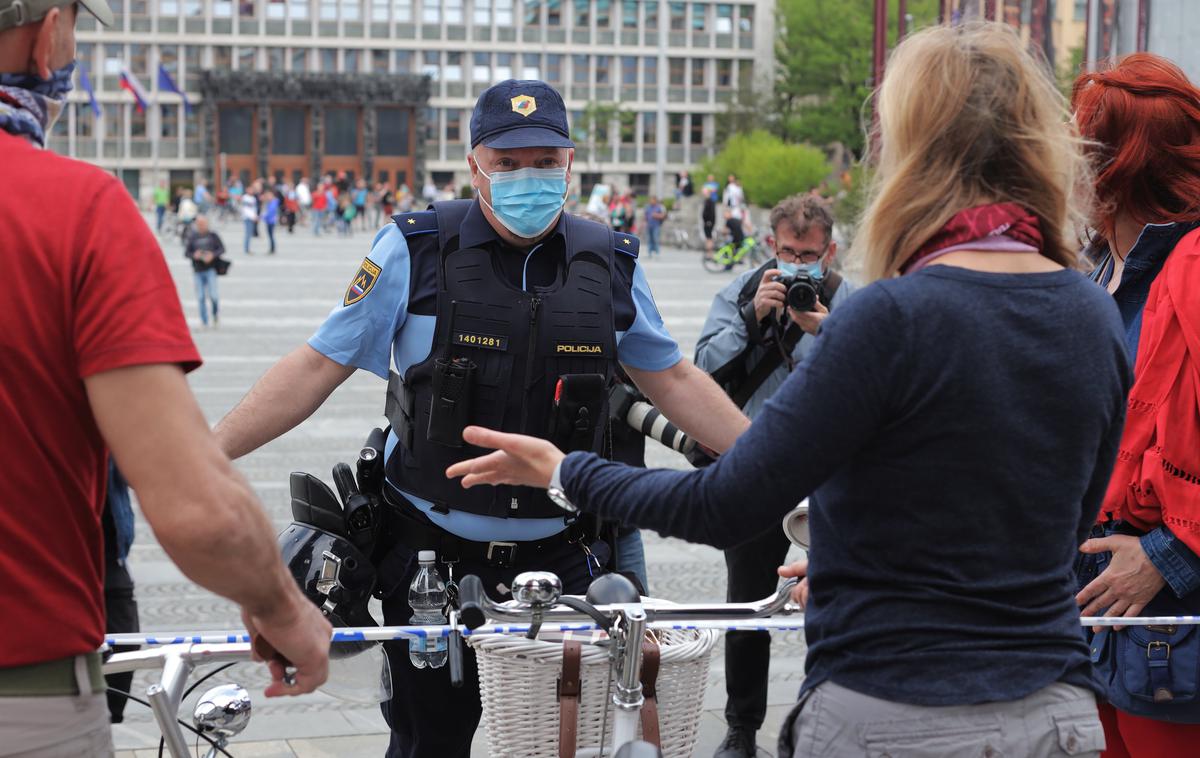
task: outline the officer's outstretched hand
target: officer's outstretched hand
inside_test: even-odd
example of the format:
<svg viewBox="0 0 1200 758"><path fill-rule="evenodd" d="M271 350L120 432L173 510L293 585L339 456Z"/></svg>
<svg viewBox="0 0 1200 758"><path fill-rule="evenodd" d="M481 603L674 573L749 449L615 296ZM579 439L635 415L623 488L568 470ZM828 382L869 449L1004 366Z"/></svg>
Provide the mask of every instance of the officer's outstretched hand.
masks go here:
<svg viewBox="0 0 1200 758"><path fill-rule="evenodd" d="M477 426L468 426L463 433L464 442L475 446L494 449L492 453L457 463L445 470L448 478L463 477L462 484L465 489L477 485L494 485L503 484L547 488L556 467L565 455L551 443L542 439L523 435L499 432Z"/></svg>

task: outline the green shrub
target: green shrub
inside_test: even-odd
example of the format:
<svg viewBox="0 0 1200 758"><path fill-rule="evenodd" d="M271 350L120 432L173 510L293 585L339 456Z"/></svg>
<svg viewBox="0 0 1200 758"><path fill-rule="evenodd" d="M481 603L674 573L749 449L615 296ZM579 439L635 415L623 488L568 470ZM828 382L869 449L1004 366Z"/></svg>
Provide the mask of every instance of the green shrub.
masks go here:
<svg viewBox="0 0 1200 758"><path fill-rule="evenodd" d="M822 151L809 145L786 143L762 129L746 134L738 134L729 139L722 151L703 163L696 174L703 177L712 172L722 184L729 173L737 176L744 189L748 203L762 207L771 207L787 196L808 191L817 186L829 174L831 169Z"/></svg>

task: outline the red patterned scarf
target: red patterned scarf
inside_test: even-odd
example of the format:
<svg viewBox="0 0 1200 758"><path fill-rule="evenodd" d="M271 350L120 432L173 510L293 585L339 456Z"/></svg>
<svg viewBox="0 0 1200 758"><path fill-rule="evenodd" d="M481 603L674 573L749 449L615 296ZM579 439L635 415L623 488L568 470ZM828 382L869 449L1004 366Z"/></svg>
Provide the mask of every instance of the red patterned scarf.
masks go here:
<svg viewBox="0 0 1200 758"><path fill-rule="evenodd" d="M1038 220L1029 210L1015 203L997 203L965 209L952 217L940 231L922 245L900 268L900 274L907 273L915 264L941 250L957 245L989 237L1000 236L1041 249L1043 239Z"/></svg>

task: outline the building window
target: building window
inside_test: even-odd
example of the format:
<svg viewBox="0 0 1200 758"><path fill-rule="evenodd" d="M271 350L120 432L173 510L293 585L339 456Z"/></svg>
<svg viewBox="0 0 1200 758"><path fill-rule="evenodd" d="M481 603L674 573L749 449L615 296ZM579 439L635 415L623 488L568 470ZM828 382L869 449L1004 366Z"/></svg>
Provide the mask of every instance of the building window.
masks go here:
<svg viewBox="0 0 1200 758"><path fill-rule="evenodd" d="M219 137L220 151L228 154L245 155L252 153L253 113L252 108L248 106L226 106L220 108L219 117Z"/></svg>
<svg viewBox="0 0 1200 758"><path fill-rule="evenodd" d="M193 91L199 88L200 75L202 70L201 58L202 48L196 45L188 45L184 47L184 54L185 76L182 85L186 91Z"/></svg>
<svg viewBox="0 0 1200 758"><path fill-rule="evenodd" d="M669 144L674 145L683 145L684 118L684 114L672 113L668 115L669 139Z"/></svg>
<svg viewBox="0 0 1200 758"><path fill-rule="evenodd" d="M395 0L393 5L394 21L401 23L411 23L413 19L413 5L412 0Z"/></svg>
<svg viewBox="0 0 1200 758"><path fill-rule="evenodd" d="M463 68L462 63L463 57L463 53L459 52L447 52L446 64L443 69L443 74L446 81L455 82L459 82L463 81Z"/></svg>
<svg viewBox="0 0 1200 758"><path fill-rule="evenodd" d="M691 126L690 143L693 145L702 145L704 142L704 116L700 114L693 114L691 117Z"/></svg>
<svg viewBox="0 0 1200 758"><path fill-rule="evenodd" d="M160 105L161 138L177 138L179 135L179 106L173 105Z"/></svg>
<svg viewBox="0 0 1200 758"><path fill-rule="evenodd" d="M501 81L513 78L512 70L513 56L511 53L496 53L496 64L494 74L495 81Z"/></svg>
<svg viewBox="0 0 1200 758"><path fill-rule="evenodd" d="M371 51L371 70L375 73L387 73L389 70L389 51L384 49L375 49Z"/></svg>
<svg viewBox="0 0 1200 758"><path fill-rule="evenodd" d="M408 50L397 50L395 53L395 70L399 73L408 73L412 71L413 52Z"/></svg>
<svg viewBox="0 0 1200 758"><path fill-rule="evenodd" d="M748 90L752 88L753 78L753 62L750 60L739 60L738 79L738 85L739 89Z"/></svg>
<svg viewBox="0 0 1200 758"><path fill-rule="evenodd" d="M618 117L618 123L620 140L621 144L628 145L632 145L636 143L637 128L637 118L635 113L629 112L622 112Z"/></svg>
<svg viewBox="0 0 1200 758"><path fill-rule="evenodd" d="M271 153L281 155L306 155L306 110L301 107L273 107L271 112L272 128Z"/></svg>
<svg viewBox="0 0 1200 758"><path fill-rule="evenodd" d="M590 26L590 0L575 0L575 13L574 26L577 28L586 28Z"/></svg>
<svg viewBox="0 0 1200 758"><path fill-rule="evenodd" d="M318 0L319 8L319 18L322 20L336 20L338 11L337 0Z"/></svg>
<svg viewBox="0 0 1200 758"><path fill-rule="evenodd" d="M706 82L705 72L707 60L702 59L692 59L692 70L691 83L693 87L704 87Z"/></svg>
<svg viewBox="0 0 1200 758"><path fill-rule="evenodd" d="M463 0L444 0L443 4L445 20L447 24L462 24L464 20L463 7Z"/></svg>
<svg viewBox="0 0 1200 758"><path fill-rule="evenodd" d="M590 79L589 74L588 55L573 55L573 83L586 85Z"/></svg>
<svg viewBox="0 0 1200 758"><path fill-rule="evenodd" d="M301 20L309 18L309 0L289 0L288 9L289 17L295 20Z"/></svg>
<svg viewBox="0 0 1200 758"><path fill-rule="evenodd" d="M523 4L524 10L524 24L528 27L540 26L541 22L540 5L539 0L524 0Z"/></svg>
<svg viewBox="0 0 1200 758"><path fill-rule="evenodd" d="M491 22L491 4L490 0L476 0L473 4L473 11L472 20L474 25L479 26L490 26Z"/></svg>
<svg viewBox="0 0 1200 758"><path fill-rule="evenodd" d="M284 62L285 52L283 48L277 47L267 47L267 66L269 71L280 71L284 70Z"/></svg>
<svg viewBox="0 0 1200 758"><path fill-rule="evenodd" d="M436 51L423 51L422 56L422 66L421 73L430 77L433 81L437 81L440 75L440 70L439 53Z"/></svg>
<svg viewBox="0 0 1200 758"><path fill-rule="evenodd" d="M752 32L753 28L754 6L750 5L742 5L739 9L739 28L742 33L748 33Z"/></svg>
<svg viewBox="0 0 1200 758"><path fill-rule="evenodd" d="M179 48L175 45L163 45L159 47L159 62L168 72L178 85L179 79L178 73L179 67L178 61L179 55Z"/></svg>
<svg viewBox="0 0 1200 758"><path fill-rule="evenodd" d="M538 80L542 78L541 74L540 55L535 53L525 53L522 57L523 66L521 70L521 78L531 80Z"/></svg>
<svg viewBox="0 0 1200 758"><path fill-rule="evenodd" d="M491 82L490 59L490 55L486 53L477 52L473 54L473 72L472 81L482 83Z"/></svg>
<svg viewBox="0 0 1200 758"><path fill-rule="evenodd" d="M553 27L560 27L562 24L562 19L561 0L547 0L546 5L547 21L547 25Z"/></svg>
<svg viewBox="0 0 1200 758"><path fill-rule="evenodd" d="M657 141L657 114L652 112L646 112L641 114L642 132L642 140L645 145L654 145Z"/></svg>
<svg viewBox="0 0 1200 758"><path fill-rule="evenodd" d="M343 71L350 73L357 73L361 71L360 60L360 50L347 48L343 52L344 57L343 62Z"/></svg>
<svg viewBox="0 0 1200 758"><path fill-rule="evenodd" d="M397 108L378 108L377 113L377 154L387 156L409 156L409 110Z"/></svg>
<svg viewBox="0 0 1200 758"><path fill-rule="evenodd" d="M159 5L159 16L176 16L179 12L179 6L177 0L160 0Z"/></svg>
<svg viewBox="0 0 1200 758"><path fill-rule="evenodd" d="M422 3L422 22L428 24L437 24L441 22L440 11L440 4L435 0L425 0Z"/></svg>
<svg viewBox="0 0 1200 758"><path fill-rule="evenodd" d="M94 116L89 103L75 103L76 122L76 136L82 138L90 138L94 136Z"/></svg>
<svg viewBox="0 0 1200 758"><path fill-rule="evenodd" d="M337 71L337 50L330 48L323 48L319 50L319 57L320 63L319 70L323 72L332 73Z"/></svg>
<svg viewBox="0 0 1200 758"><path fill-rule="evenodd" d="M355 155L359 154L358 139L358 111L354 108L326 108L324 125L325 155Z"/></svg>
<svg viewBox="0 0 1200 758"><path fill-rule="evenodd" d="M652 31L658 30L659 4L658 0L647 0L644 4L644 19L643 24L646 29Z"/></svg>
<svg viewBox="0 0 1200 758"><path fill-rule="evenodd" d="M611 63L611 56L605 55L599 55L595 57L595 82L599 85L605 85L611 83L609 78Z"/></svg>
<svg viewBox="0 0 1200 758"><path fill-rule="evenodd" d="M692 3L692 28L694 32L703 32L706 28L706 23L707 5L699 3Z"/></svg>
<svg viewBox="0 0 1200 758"><path fill-rule="evenodd" d="M291 71L296 72L306 72L308 69L308 64L309 50L305 48L293 48L291 52Z"/></svg>
<svg viewBox="0 0 1200 758"><path fill-rule="evenodd" d="M726 89L732 87L732 60L728 59L718 59L716 62L716 87Z"/></svg>
<svg viewBox="0 0 1200 758"><path fill-rule="evenodd" d="M431 108L425 108L423 119L423 140L430 143L437 141L439 132L438 117L438 110Z"/></svg>
<svg viewBox="0 0 1200 758"><path fill-rule="evenodd" d="M239 3L239 17L245 19L253 19L255 16L255 4L254 0L241 0Z"/></svg>
<svg viewBox="0 0 1200 758"><path fill-rule="evenodd" d="M386 22L389 18L389 0L371 0L371 21Z"/></svg>
<svg viewBox="0 0 1200 758"><path fill-rule="evenodd" d="M130 105L130 133L132 138L137 139L145 139L147 135L147 113L143 111L139 111Z"/></svg>
<svg viewBox="0 0 1200 758"><path fill-rule="evenodd" d="M679 58L671 58L669 61L669 85L682 87L685 83L685 71L686 63L685 59Z"/></svg>
<svg viewBox="0 0 1200 758"><path fill-rule="evenodd" d="M228 0L214 0L213 5L213 16L216 18L231 18L233 13L233 4Z"/></svg>
<svg viewBox="0 0 1200 758"><path fill-rule="evenodd" d="M361 19L361 8L359 0L342 0L341 5L341 16L343 20L357 21Z"/></svg>
<svg viewBox="0 0 1200 758"><path fill-rule="evenodd" d="M253 47L239 47L237 52L238 66L238 70L243 71L251 71L255 69L257 49Z"/></svg>
<svg viewBox="0 0 1200 758"><path fill-rule="evenodd" d="M609 28L611 23L610 11L611 7L611 0L595 0L596 4L596 24L598 28L603 29Z"/></svg>
<svg viewBox="0 0 1200 758"><path fill-rule="evenodd" d="M562 68L563 56L558 54L548 54L546 57L546 63L545 80L550 83L557 84L561 84L563 80L562 73Z"/></svg>
<svg viewBox="0 0 1200 758"><path fill-rule="evenodd" d="M625 29L637 29L638 25L638 0L623 0L622 5L622 27Z"/></svg>
<svg viewBox="0 0 1200 758"><path fill-rule="evenodd" d="M716 7L716 17L715 32L718 34L731 34L733 30L733 6L729 4L718 4Z"/></svg>
<svg viewBox="0 0 1200 758"><path fill-rule="evenodd" d="M685 3L681 2L669 2L670 31L684 31L686 23L685 19L686 7Z"/></svg>
<svg viewBox="0 0 1200 758"><path fill-rule="evenodd" d="M267 19L281 20L286 18L287 10L285 0L268 0L267 7Z"/></svg>
<svg viewBox="0 0 1200 758"><path fill-rule="evenodd" d="M136 75L144 79L148 74L148 46L144 44L130 44L130 52L129 69Z"/></svg>
<svg viewBox="0 0 1200 758"><path fill-rule="evenodd" d="M462 138L461 121L462 113L459 109L446 109L446 143L462 143Z"/></svg>
<svg viewBox="0 0 1200 758"><path fill-rule="evenodd" d="M217 70L230 70L232 67L232 48L229 46L214 46L212 49L213 68Z"/></svg>
<svg viewBox="0 0 1200 758"><path fill-rule="evenodd" d="M1088 0L1074 0L1073 13L1073 21L1087 21Z"/></svg>
<svg viewBox="0 0 1200 758"><path fill-rule="evenodd" d="M183 9L185 16L194 18L203 16L204 12L203 0L184 0L183 5Z"/></svg>
<svg viewBox="0 0 1200 758"><path fill-rule="evenodd" d="M513 26L513 0L494 0L495 14L495 21L498 26Z"/></svg>
<svg viewBox="0 0 1200 758"><path fill-rule="evenodd" d="M643 81L646 86L657 86L658 74L657 67L658 59L654 57L647 57L643 59Z"/></svg>
<svg viewBox="0 0 1200 758"><path fill-rule="evenodd" d="M637 82L638 66L638 59L633 56L622 56L621 72L622 82L625 85L636 86Z"/></svg>

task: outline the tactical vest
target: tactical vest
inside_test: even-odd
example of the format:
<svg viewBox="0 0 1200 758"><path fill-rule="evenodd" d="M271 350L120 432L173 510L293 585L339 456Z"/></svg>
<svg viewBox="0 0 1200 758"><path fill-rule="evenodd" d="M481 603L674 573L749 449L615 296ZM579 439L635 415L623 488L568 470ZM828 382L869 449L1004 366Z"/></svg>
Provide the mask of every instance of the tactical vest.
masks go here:
<svg viewBox="0 0 1200 758"><path fill-rule="evenodd" d="M459 227L472 201L435 202L438 230L437 290L435 336L429 356L400 375L391 373L386 413L400 442L386 464L387 479L409 493L433 502L437 512L457 511L504 518L545 518L565 515L540 489L509 486L462 488L459 480L448 480L443 472L454 463L490 452L461 442L461 429L470 424L550 439L562 449L603 452L608 415L607 396L617 361L612 295L614 259L613 234L600 224L564 214L565 264L555 285L526 292L510 284L490 251L476 248L459 249Z"/></svg>

